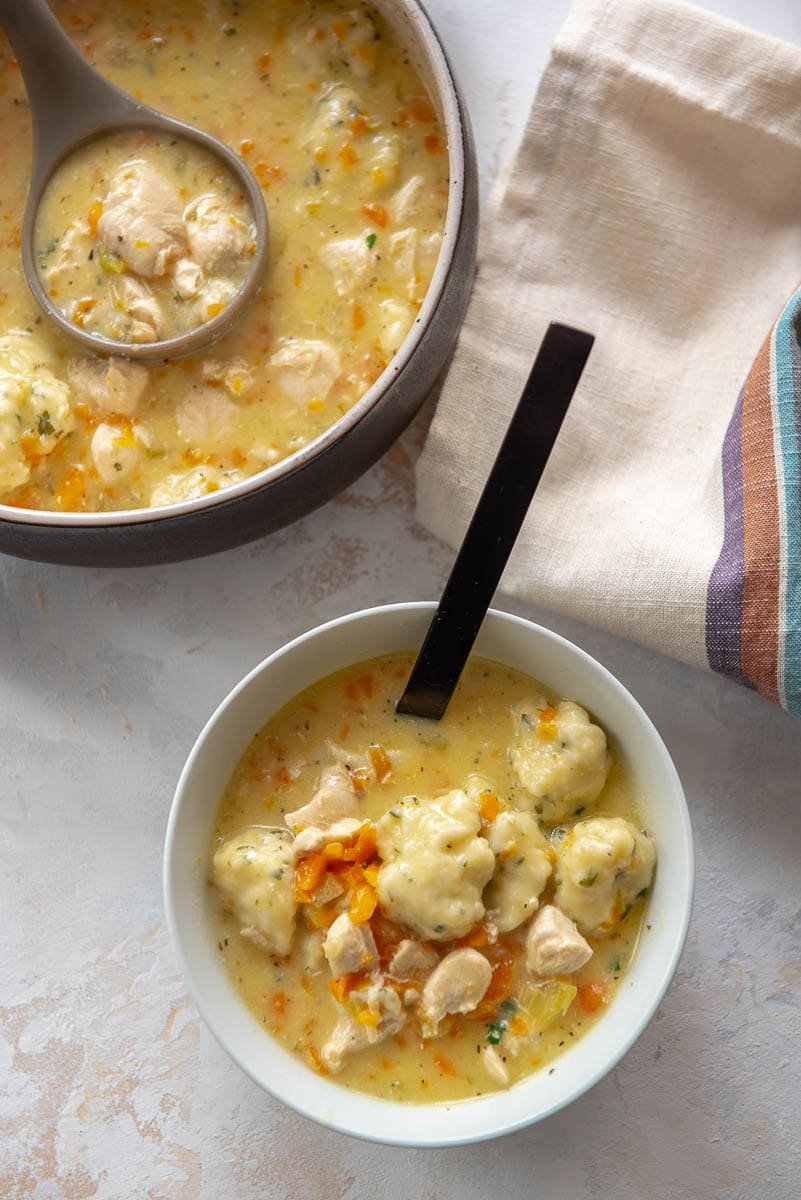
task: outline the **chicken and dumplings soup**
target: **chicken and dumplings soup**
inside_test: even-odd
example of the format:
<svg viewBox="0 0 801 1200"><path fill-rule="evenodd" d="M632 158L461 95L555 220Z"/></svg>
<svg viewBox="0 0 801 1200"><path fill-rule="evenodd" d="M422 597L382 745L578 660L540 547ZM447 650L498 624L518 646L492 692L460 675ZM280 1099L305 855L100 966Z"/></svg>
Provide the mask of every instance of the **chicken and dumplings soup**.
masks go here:
<svg viewBox="0 0 801 1200"><path fill-rule="evenodd" d="M656 848L643 823L639 801L623 759L580 703L553 694L521 672L478 658L470 659L443 721L437 723L396 715L395 706L411 668L411 655L392 653L340 671L303 692L272 717L247 748L221 800L209 851L209 918L226 970L244 1002L268 1033L314 1070L362 1092L412 1103L465 1099L508 1087L553 1061L597 1020L613 1000L637 947L656 861Z"/></svg>

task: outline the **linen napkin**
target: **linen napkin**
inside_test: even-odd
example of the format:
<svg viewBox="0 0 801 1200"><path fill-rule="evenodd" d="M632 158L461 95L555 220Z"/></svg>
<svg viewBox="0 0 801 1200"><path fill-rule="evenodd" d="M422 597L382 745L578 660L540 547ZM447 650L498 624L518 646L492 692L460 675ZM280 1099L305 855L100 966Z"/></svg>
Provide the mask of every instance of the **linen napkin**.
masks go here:
<svg viewBox="0 0 801 1200"><path fill-rule="evenodd" d="M800 292L787 303L801 273L801 50L671 0L577 0L554 46L517 157L484 222L477 281L466 320L417 469L417 514L423 525L454 546L460 542L547 324L554 319L592 331L598 339L501 585L503 590L628 636L680 659L724 673L801 715L801 509L798 501L801 404Z"/></svg>

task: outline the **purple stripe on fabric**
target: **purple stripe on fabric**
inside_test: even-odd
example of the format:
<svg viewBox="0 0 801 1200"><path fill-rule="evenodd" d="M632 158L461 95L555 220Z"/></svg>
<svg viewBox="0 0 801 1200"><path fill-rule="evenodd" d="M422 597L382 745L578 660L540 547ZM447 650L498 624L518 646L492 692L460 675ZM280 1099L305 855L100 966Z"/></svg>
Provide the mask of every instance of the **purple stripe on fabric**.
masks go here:
<svg viewBox="0 0 801 1200"><path fill-rule="evenodd" d="M742 424L744 386L740 393L724 439L722 454L722 468L724 499L724 538L722 547L708 584L706 612L706 647L709 664L713 670L752 688L754 684L743 674L741 650L744 576L744 526L742 448Z"/></svg>

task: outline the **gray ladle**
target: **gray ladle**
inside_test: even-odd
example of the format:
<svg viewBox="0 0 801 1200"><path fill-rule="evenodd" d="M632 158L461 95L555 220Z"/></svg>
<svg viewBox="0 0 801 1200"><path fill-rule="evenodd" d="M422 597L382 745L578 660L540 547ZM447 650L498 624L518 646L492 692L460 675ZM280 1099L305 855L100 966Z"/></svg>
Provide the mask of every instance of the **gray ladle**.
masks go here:
<svg viewBox="0 0 801 1200"><path fill-rule="evenodd" d="M0 21L16 57L27 88L33 127L33 156L30 185L21 234L22 259L26 279L37 302L62 331L93 352L123 356L140 360L158 360L189 354L226 333L253 299L262 281L268 245L268 223L261 188L240 158L221 141L190 125L138 102L92 68L69 40L44 0L0 0ZM247 278L222 312L185 334L156 342L131 344L97 336L77 327L54 305L43 284L36 265L33 242L37 210L46 185L53 172L69 153L98 135L139 128L150 129L168 136L193 142L216 155L239 180L251 207L256 231L256 249Z"/></svg>

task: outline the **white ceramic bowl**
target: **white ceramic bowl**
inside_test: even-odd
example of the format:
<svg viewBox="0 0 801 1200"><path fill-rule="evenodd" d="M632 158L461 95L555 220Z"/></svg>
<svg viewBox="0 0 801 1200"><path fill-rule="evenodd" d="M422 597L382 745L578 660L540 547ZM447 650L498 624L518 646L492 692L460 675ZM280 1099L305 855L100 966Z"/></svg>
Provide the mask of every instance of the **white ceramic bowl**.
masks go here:
<svg viewBox="0 0 801 1200"><path fill-rule="evenodd" d="M658 851L658 866L641 943L612 1005L592 1029L550 1066L507 1090L460 1103L406 1105L357 1093L313 1072L269 1036L245 1006L226 974L207 919L207 859L211 829L223 789L251 738L286 701L323 676L352 663L387 652L414 649L420 646L434 606L428 603L405 603L362 611L334 620L292 641L253 670L220 705L199 736L181 775L168 822L164 867L165 904L169 924L193 1001L219 1043L256 1083L289 1106L324 1125L363 1138L396 1145L437 1146L461 1144L501 1135L542 1119L579 1097L618 1062L650 1021L673 976L686 937L693 896L693 856L689 817L681 784L662 739L638 703L608 671L579 648L546 629L512 615L492 610L484 621L474 652L529 673L560 693L587 706L599 720L634 776Z"/></svg>

